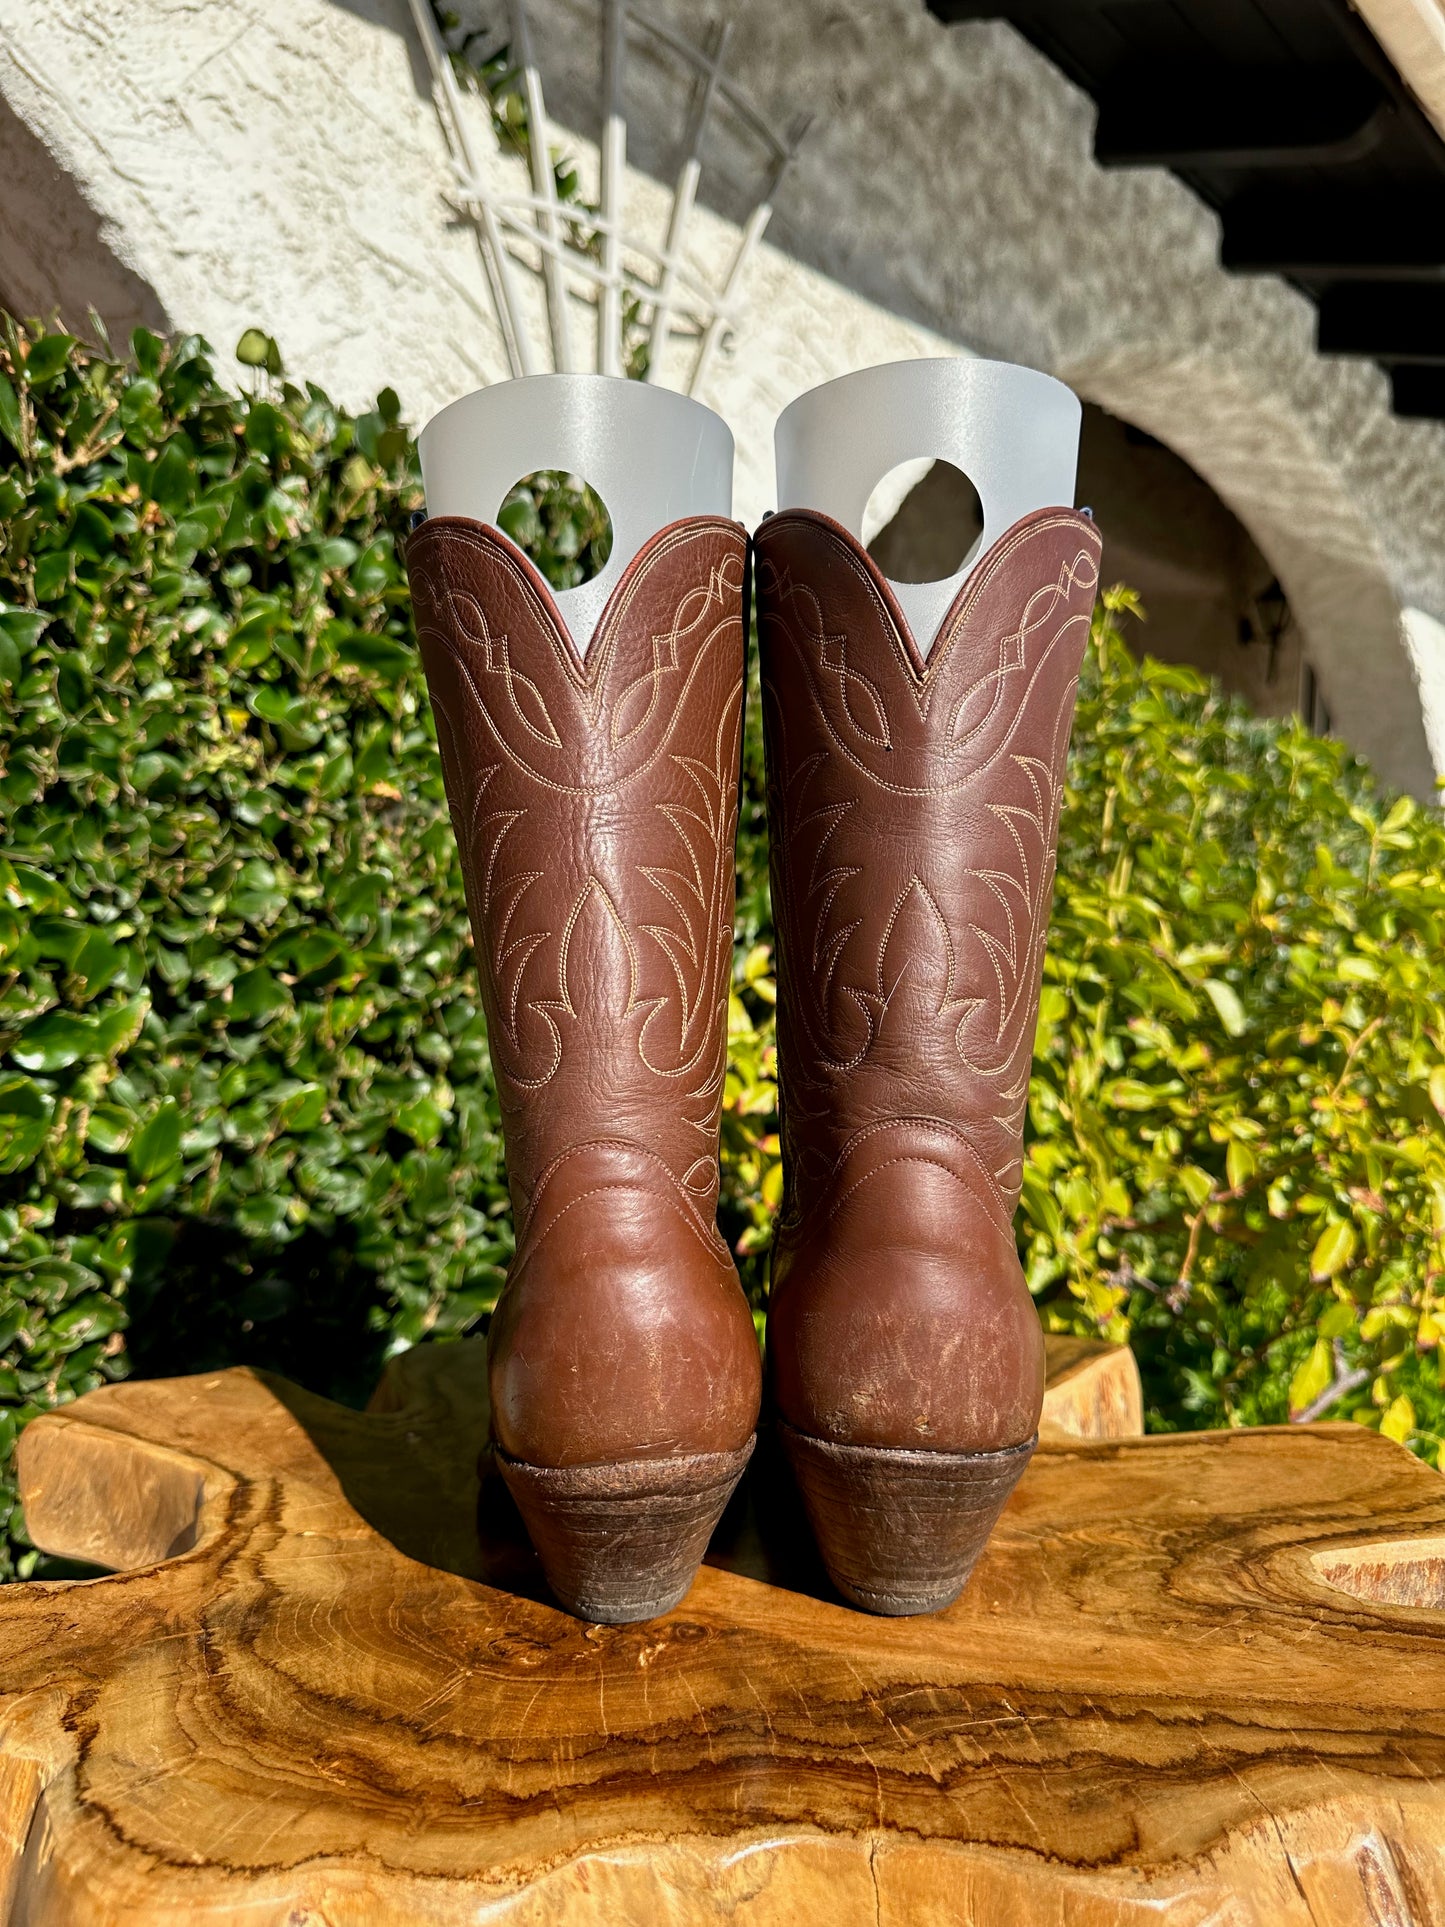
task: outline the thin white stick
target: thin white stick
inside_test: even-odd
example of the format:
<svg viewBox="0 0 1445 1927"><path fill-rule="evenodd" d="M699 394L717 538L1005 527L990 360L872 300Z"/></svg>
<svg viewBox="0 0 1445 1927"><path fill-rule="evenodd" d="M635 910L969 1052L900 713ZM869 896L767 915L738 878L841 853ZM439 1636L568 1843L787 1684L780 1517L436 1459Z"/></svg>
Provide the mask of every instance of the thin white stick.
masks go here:
<svg viewBox="0 0 1445 1927"><path fill-rule="evenodd" d="M746 223L717 307L706 329L687 390L691 395L701 386L739 296L743 275L771 217L773 197L809 125L807 118L794 123L787 143L781 145L762 199L753 210Z"/></svg>
<svg viewBox="0 0 1445 1927"><path fill-rule="evenodd" d="M493 198L490 203L500 223L542 254L550 253L565 261L570 273L601 288L608 276L605 268L570 247L565 238L543 235L534 217L546 206L535 196ZM674 260L666 251L642 238L622 236L630 251L657 263L661 269L673 268L679 288L695 297L710 312L723 298L717 287L704 279L686 260ZM657 296L657 284L646 280L623 264L619 271L620 285L650 303ZM459 184L454 198L469 210L480 198L480 190L472 193L464 182ZM602 219L588 212L587 224L599 233L604 231Z"/></svg>
<svg viewBox="0 0 1445 1927"><path fill-rule="evenodd" d="M650 321L647 381L659 381L686 232L693 211L701 169L701 148L708 117L717 94L723 60L731 30L730 21L712 25L703 68L696 72L682 162L677 179L665 245L666 261Z"/></svg>
<svg viewBox="0 0 1445 1927"><path fill-rule="evenodd" d="M511 266L468 134L460 95L450 58L438 32L430 0L411 0L411 9L443 109L444 132L448 134L459 179L471 199L480 229L481 251L512 375L527 376L536 370L518 301Z"/></svg>
<svg viewBox="0 0 1445 1927"><path fill-rule="evenodd" d="M521 70L528 118L530 163L534 189L542 205L541 226L549 241L559 240L558 211L548 139L548 127L540 76L533 51L525 0L509 0L513 59ZM560 255L550 248L543 254L543 275L550 326L554 366L557 372L572 371L567 287Z"/></svg>
<svg viewBox="0 0 1445 1927"><path fill-rule="evenodd" d="M762 202L753 210L743 231L723 293L722 301L708 322L686 392L692 395L700 387L708 371L711 361L731 317L731 310L746 266L769 221L772 210L770 202Z"/></svg>
<svg viewBox="0 0 1445 1927"><path fill-rule="evenodd" d="M603 375L622 375L622 301L620 216L625 180L627 131L623 88L627 21L624 0L605 0L603 31L603 88L604 110L600 174L604 280L600 291L598 315L598 369Z"/></svg>

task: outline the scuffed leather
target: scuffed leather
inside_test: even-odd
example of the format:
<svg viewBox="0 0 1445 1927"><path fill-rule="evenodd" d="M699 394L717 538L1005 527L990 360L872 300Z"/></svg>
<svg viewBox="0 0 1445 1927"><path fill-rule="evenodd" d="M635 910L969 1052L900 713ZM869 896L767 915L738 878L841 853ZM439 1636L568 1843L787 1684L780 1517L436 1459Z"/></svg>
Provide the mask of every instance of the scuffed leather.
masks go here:
<svg viewBox="0 0 1445 1927"><path fill-rule="evenodd" d="M744 532L724 519L693 518L660 531L628 565L581 660L545 582L503 534L467 519L436 518L409 538L408 561L416 618L464 875L503 1126L518 1248L489 1331L493 1432L510 1457L555 1468L740 1449L756 1426L761 1371L750 1311L715 1220L732 933L743 660Z"/></svg>
<svg viewBox="0 0 1445 1927"><path fill-rule="evenodd" d="M1036 512L1005 532L964 584L925 663L885 580L851 535L822 514L793 510L766 520L755 542L775 922L785 1195L774 1251L768 1342L770 1382L780 1415L798 1430L841 1444L970 1452L1016 1446L1035 1432L1043 1393L1043 1342L1010 1229L1022 1173L1022 1139L1070 722L1098 576L1100 537L1091 520L1064 509Z"/></svg>

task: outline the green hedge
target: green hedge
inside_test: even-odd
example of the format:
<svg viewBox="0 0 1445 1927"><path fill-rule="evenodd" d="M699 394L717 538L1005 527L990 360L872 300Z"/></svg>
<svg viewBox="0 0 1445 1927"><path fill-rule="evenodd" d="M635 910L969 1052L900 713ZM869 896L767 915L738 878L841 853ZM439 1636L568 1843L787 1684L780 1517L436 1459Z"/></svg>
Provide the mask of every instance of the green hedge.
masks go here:
<svg viewBox="0 0 1445 1927"><path fill-rule="evenodd" d="M0 670L6 689L0 928L0 1186L7 1425L127 1370L190 1370L242 1358L275 1365L340 1396L364 1396L386 1346L467 1328L491 1304L510 1246L497 1117L431 723L413 650L399 543L420 493L393 395L352 421L320 394L258 373L256 395L238 398L219 387L200 342L135 336L135 366L9 326L0 367Z"/></svg>
<svg viewBox="0 0 1445 1927"><path fill-rule="evenodd" d="M420 490L394 394L357 419L281 377L272 343L247 336L256 392L237 396L218 384L201 343L137 334L129 362L7 321L0 353L0 821L0 1445L32 1414L115 1376L255 1361L346 1399L364 1397L387 1349L476 1327L492 1303L511 1248L496 1112L457 869L398 550ZM1340 746L1245 717L1191 674L1133 662L1113 628L1119 596L1098 625L1081 699L1034 1087L1021 1245L1048 1323L1134 1339L1156 1427L1279 1419L1343 1385L1331 1414L1354 1413L1435 1456L1445 1417L1436 1369L1445 1203L1444 834L1435 813L1380 797ZM724 1224L760 1306L779 1174L758 704L751 703L739 859L739 946L724 1134ZM601 534L591 507L549 483L507 510L559 579ZM19 1570L35 1566L12 1519Z"/></svg>
<svg viewBox="0 0 1445 1927"><path fill-rule="evenodd" d="M1445 1427L1440 1330L1445 1321L1445 829L1438 810L1383 796L1348 750L1293 723L1255 721L1192 671L1133 661L1116 627L1134 600L1118 590L1106 595L1079 698L1030 1104L1031 1138L1019 1231L1029 1277L1050 1324L1130 1339L1142 1366L1154 1429L1281 1421L1313 1410L1378 1426L1436 1461Z"/></svg>

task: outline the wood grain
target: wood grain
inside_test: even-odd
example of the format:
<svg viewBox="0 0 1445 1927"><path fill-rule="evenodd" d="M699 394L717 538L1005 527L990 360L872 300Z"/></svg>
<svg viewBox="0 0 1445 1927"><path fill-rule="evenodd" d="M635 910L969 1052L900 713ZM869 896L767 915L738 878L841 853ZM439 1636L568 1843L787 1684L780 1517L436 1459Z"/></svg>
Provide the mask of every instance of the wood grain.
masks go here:
<svg viewBox="0 0 1445 1927"><path fill-rule="evenodd" d="M590 1927L703 1922L939 1927L949 1924L1392 1927L1445 1920L1445 1482L1389 1442L1352 1425L1042 1445L961 1602L934 1620L875 1620L820 1597L763 1450L753 1506L737 1508L683 1606L651 1625L588 1628L546 1604L513 1520L471 1469L484 1420L476 1347L411 1353L361 1415L244 1371L110 1388L33 1423L23 1439L22 1478L31 1533L49 1549L137 1569L97 1580L13 1587L0 1602L0 1918L28 1927L361 1926L381 1922Z"/></svg>
<svg viewBox="0 0 1445 1927"><path fill-rule="evenodd" d="M1039 1428L1041 1440L1126 1438L1142 1436L1144 1429L1142 1388L1137 1364L1129 1348L1062 1336L1047 1337L1047 1391Z"/></svg>

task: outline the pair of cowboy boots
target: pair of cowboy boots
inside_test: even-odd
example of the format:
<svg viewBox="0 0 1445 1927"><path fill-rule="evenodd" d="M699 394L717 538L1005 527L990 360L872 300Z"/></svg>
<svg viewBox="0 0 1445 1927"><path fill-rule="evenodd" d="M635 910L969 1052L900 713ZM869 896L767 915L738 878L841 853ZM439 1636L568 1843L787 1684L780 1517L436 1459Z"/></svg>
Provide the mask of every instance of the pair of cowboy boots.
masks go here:
<svg viewBox="0 0 1445 1927"><path fill-rule="evenodd" d="M1033 1449L1043 1390L1043 1342L1011 1234L1069 726L1097 577L1099 538L1089 519L1049 508L1012 526L970 573L925 658L882 575L856 540L824 515L798 509L767 518L754 541L777 950L784 1199L776 1236L767 1342L771 1408L832 1580L854 1603L883 1614L931 1611L956 1597ZM746 632L748 537L734 521L698 515L662 528L627 564L585 655L574 644L546 582L499 529L454 516L427 520L409 540L409 576L471 916L501 1113L518 1242L488 1336L494 1455L559 1601L583 1618L616 1623L660 1614L682 1598L753 1449L764 1379L751 1314L716 1222Z"/></svg>

